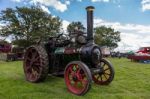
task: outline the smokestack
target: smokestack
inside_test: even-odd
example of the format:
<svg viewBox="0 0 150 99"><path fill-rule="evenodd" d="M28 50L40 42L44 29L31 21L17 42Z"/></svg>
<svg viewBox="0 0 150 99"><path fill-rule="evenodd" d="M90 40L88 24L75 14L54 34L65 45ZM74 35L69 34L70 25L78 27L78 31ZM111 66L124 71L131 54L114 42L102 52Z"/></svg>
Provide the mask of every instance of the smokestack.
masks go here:
<svg viewBox="0 0 150 99"><path fill-rule="evenodd" d="M93 30L93 12L95 8L92 6L88 6L87 8L86 6L87 14L87 38L88 42L90 42L94 43Z"/></svg>

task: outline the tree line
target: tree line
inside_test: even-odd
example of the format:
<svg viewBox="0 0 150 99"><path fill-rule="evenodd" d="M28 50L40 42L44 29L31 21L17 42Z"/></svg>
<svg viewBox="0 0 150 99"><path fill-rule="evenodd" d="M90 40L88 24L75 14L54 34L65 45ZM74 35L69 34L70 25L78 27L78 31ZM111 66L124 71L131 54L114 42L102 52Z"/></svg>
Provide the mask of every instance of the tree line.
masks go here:
<svg viewBox="0 0 150 99"><path fill-rule="evenodd" d="M40 7L34 6L30 6L32 7L17 7L14 9L10 8L6 8L6 9L1 11L0 16L0 23L3 24L4 24L0 29L0 36L5 37L7 37L11 35L13 37L12 42L14 44L25 48L35 43L37 39L41 39L46 40L51 36L55 36L61 32L62 26L62 21L59 17L55 17L48 13L43 11ZM119 45L116 44L121 40L120 37L120 32L113 29L109 27L103 26L98 27L94 28L94 39L97 44L101 46L107 46L111 48L115 48ZM86 29L82 23L80 22L73 22L68 25L67 30L68 33L72 33L75 30L77 30L85 32L85 28Z"/></svg>

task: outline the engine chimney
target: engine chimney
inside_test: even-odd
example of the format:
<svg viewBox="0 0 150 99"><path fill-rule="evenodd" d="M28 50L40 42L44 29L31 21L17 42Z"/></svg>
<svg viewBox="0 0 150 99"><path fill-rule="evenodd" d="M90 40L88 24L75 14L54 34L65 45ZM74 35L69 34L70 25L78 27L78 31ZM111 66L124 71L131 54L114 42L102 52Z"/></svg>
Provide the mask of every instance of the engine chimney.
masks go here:
<svg viewBox="0 0 150 99"><path fill-rule="evenodd" d="M93 43L94 43L93 30L93 12L95 8L92 6L88 6L87 8L86 6L87 14L87 38L88 42Z"/></svg>

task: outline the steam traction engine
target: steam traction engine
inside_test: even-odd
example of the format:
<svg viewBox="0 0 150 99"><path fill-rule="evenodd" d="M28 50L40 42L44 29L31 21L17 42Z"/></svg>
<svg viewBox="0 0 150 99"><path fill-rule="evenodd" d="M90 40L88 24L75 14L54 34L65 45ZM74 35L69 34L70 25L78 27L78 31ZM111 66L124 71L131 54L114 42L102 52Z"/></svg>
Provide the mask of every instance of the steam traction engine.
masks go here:
<svg viewBox="0 0 150 99"><path fill-rule="evenodd" d="M90 6L86 8L87 12L87 36L86 36L81 32L77 32L73 33L68 37L67 35L61 34L57 37L50 37L48 42L31 46L27 49L24 58L24 71L27 81L35 83L40 82L44 80L48 74L59 74L63 73L64 75L65 82L68 89L71 93L78 95L84 95L90 88L92 81L99 85L107 85L113 80L114 76L114 70L111 64L107 60L102 58L101 50L100 50L99 46L94 43L93 36L93 13L94 7Z"/></svg>

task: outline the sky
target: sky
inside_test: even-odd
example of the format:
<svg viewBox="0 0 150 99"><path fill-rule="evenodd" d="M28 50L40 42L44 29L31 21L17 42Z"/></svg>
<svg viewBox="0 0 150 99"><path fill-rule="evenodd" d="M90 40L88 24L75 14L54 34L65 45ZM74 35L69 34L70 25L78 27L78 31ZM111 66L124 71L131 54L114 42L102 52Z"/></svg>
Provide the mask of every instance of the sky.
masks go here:
<svg viewBox="0 0 150 99"><path fill-rule="evenodd" d="M111 27L115 29L115 31L120 31L121 33L121 42L118 43L119 47L115 50L137 50L139 47L150 46L150 18L149 20L150 14L150 0L0 0L0 11L5 9L9 7L14 8L17 6L23 6L40 5L41 8L46 12L53 15L54 16L58 16L62 19L63 25L64 30L66 30L67 25L73 21L81 21L84 25L86 28L86 12L85 8L90 5L94 6L95 7L94 16L94 27L102 26L104 25L108 27Z"/></svg>

